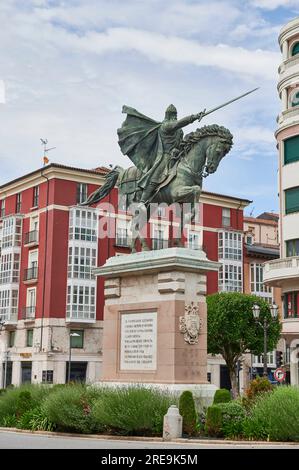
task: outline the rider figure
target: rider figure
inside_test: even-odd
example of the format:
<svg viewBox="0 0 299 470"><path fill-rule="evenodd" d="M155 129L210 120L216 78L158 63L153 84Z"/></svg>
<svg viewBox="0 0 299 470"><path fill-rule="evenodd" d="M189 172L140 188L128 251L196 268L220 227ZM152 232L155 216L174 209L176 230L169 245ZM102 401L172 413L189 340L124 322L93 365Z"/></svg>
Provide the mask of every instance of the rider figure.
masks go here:
<svg viewBox="0 0 299 470"><path fill-rule="evenodd" d="M140 202L141 204L145 204L149 203L152 197L159 186L167 177L169 172L170 161L173 159L177 159L179 152L179 148L184 136L182 128L192 123L197 120L200 121L203 117L205 113L205 110L197 114L187 116L177 121L177 110L173 104L170 104L166 110L164 119L160 126L159 133L162 144L163 151L163 155L160 162L151 169L139 180L138 185L143 190Z"/></svg>

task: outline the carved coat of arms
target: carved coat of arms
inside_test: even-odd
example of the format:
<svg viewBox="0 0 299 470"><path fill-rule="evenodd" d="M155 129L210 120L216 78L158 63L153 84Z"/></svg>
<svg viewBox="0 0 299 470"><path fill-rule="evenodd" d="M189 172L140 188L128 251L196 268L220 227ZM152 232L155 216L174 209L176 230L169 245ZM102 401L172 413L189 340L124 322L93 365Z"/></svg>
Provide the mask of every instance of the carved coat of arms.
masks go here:
<svg viewBox="0 0 299 470"><path fill-rule="evenodd" d="M202 320L199 316L199 307L192 302L190 304L185 306L185 315L180 317L180 332L184 334L184 340L188 343L192 345L198 343L199 332L202 326Z"/></svg>

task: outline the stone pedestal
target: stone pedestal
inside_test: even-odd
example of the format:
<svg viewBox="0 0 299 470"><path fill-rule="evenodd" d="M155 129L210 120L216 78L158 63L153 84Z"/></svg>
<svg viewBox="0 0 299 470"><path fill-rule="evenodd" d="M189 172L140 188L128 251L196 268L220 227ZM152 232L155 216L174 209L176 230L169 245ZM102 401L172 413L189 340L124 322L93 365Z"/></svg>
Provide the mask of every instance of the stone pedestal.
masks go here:
<svg viewBox="0 0 299 470"><path fill-rule="evenodd" d="M213 396L216 387L207 382L207 332L206 291L206 271L218 270L219 263L209 261L203 251L180 248L170 248L156 251L151 251L110 258L105 265L95 270L95 275L105 276L105 298L103 348L103 373L100 381L112 384L125 384L140 383L180 392L187 389L192 390L198 398L202 398L206 404Z"/></svg>

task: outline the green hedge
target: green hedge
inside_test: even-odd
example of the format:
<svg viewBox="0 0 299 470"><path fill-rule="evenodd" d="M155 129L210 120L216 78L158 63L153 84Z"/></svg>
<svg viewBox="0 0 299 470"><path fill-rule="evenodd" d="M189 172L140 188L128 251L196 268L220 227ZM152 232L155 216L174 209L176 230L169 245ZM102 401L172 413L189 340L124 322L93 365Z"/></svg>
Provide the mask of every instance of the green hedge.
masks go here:
<svg viewBox="0 0 299 470"><path fill-rule="evenodd" d="M198 422L198 417L196 411L193 395L191 391L184 391L181 395L179 401L179 412L183 419L183 433L184 433L190 436L194 435L196 433L196 429Z"/></svg>
<svg viewBox="0 0 299 470"><path fill-rule="evenodd" d="M243 427L243 433L245 438L252 439L258 439L276 441L299 441L299 388L290 386L277 386L271 393L263 394L257 398L257 400L251 410L250 415L245 421Z"/></svg>
<svg viewBox="0 0 299 470"><path fill-rule="evenodd" d="M219 389L217 390L216 390L213 401L213 405L215 405L219 403L226 403L231 401L232 399L230 392L226 389Z"/></svg>
<svg viewBox="0 0 299 470"><path fill-rule="evenodd" d="M210 436L220 436L222 433L222 414L219 405L211 405L207 410L205 424L205 432Z"/></svg>
<svg viewBox="0 0 299 470"><path fill-rule="evenodd" d="M226 403L220 403L216 405L209 407L207 411L205 429L206 433L210 436L215 436L229 438L235 438L241 436L243 431L243 425L246 415L245 411L241 404L235 401L233 401Z"/></svg>

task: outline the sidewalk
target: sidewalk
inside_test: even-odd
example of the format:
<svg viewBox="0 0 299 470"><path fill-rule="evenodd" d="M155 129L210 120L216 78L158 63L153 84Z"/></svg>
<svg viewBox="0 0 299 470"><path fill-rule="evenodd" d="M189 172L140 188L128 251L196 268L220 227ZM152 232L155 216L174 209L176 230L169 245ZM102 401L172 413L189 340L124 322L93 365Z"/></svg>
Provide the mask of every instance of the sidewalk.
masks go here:
<svg viewBox="0 0 299 470"><path fill-rule="evenodd" d="M61 432L37 431L21 430L22 429L12 428L0 427L0 432L10 432L28 434L33 435L33 434L37 435L61 437L69 437L87 439L130 441L166 443L172 443L194 445L198 444L215 445L223 444L230 445L246 445L250 446L255 445L259 445L263 446L267 445L271 446L276 445L291 445L299 448L299 442L279 442L273 441L269 442L265 441L231 440L204 438L179 438L167 441L160 437L125 436L112 435L96 434L63 433Z"/></svg>

